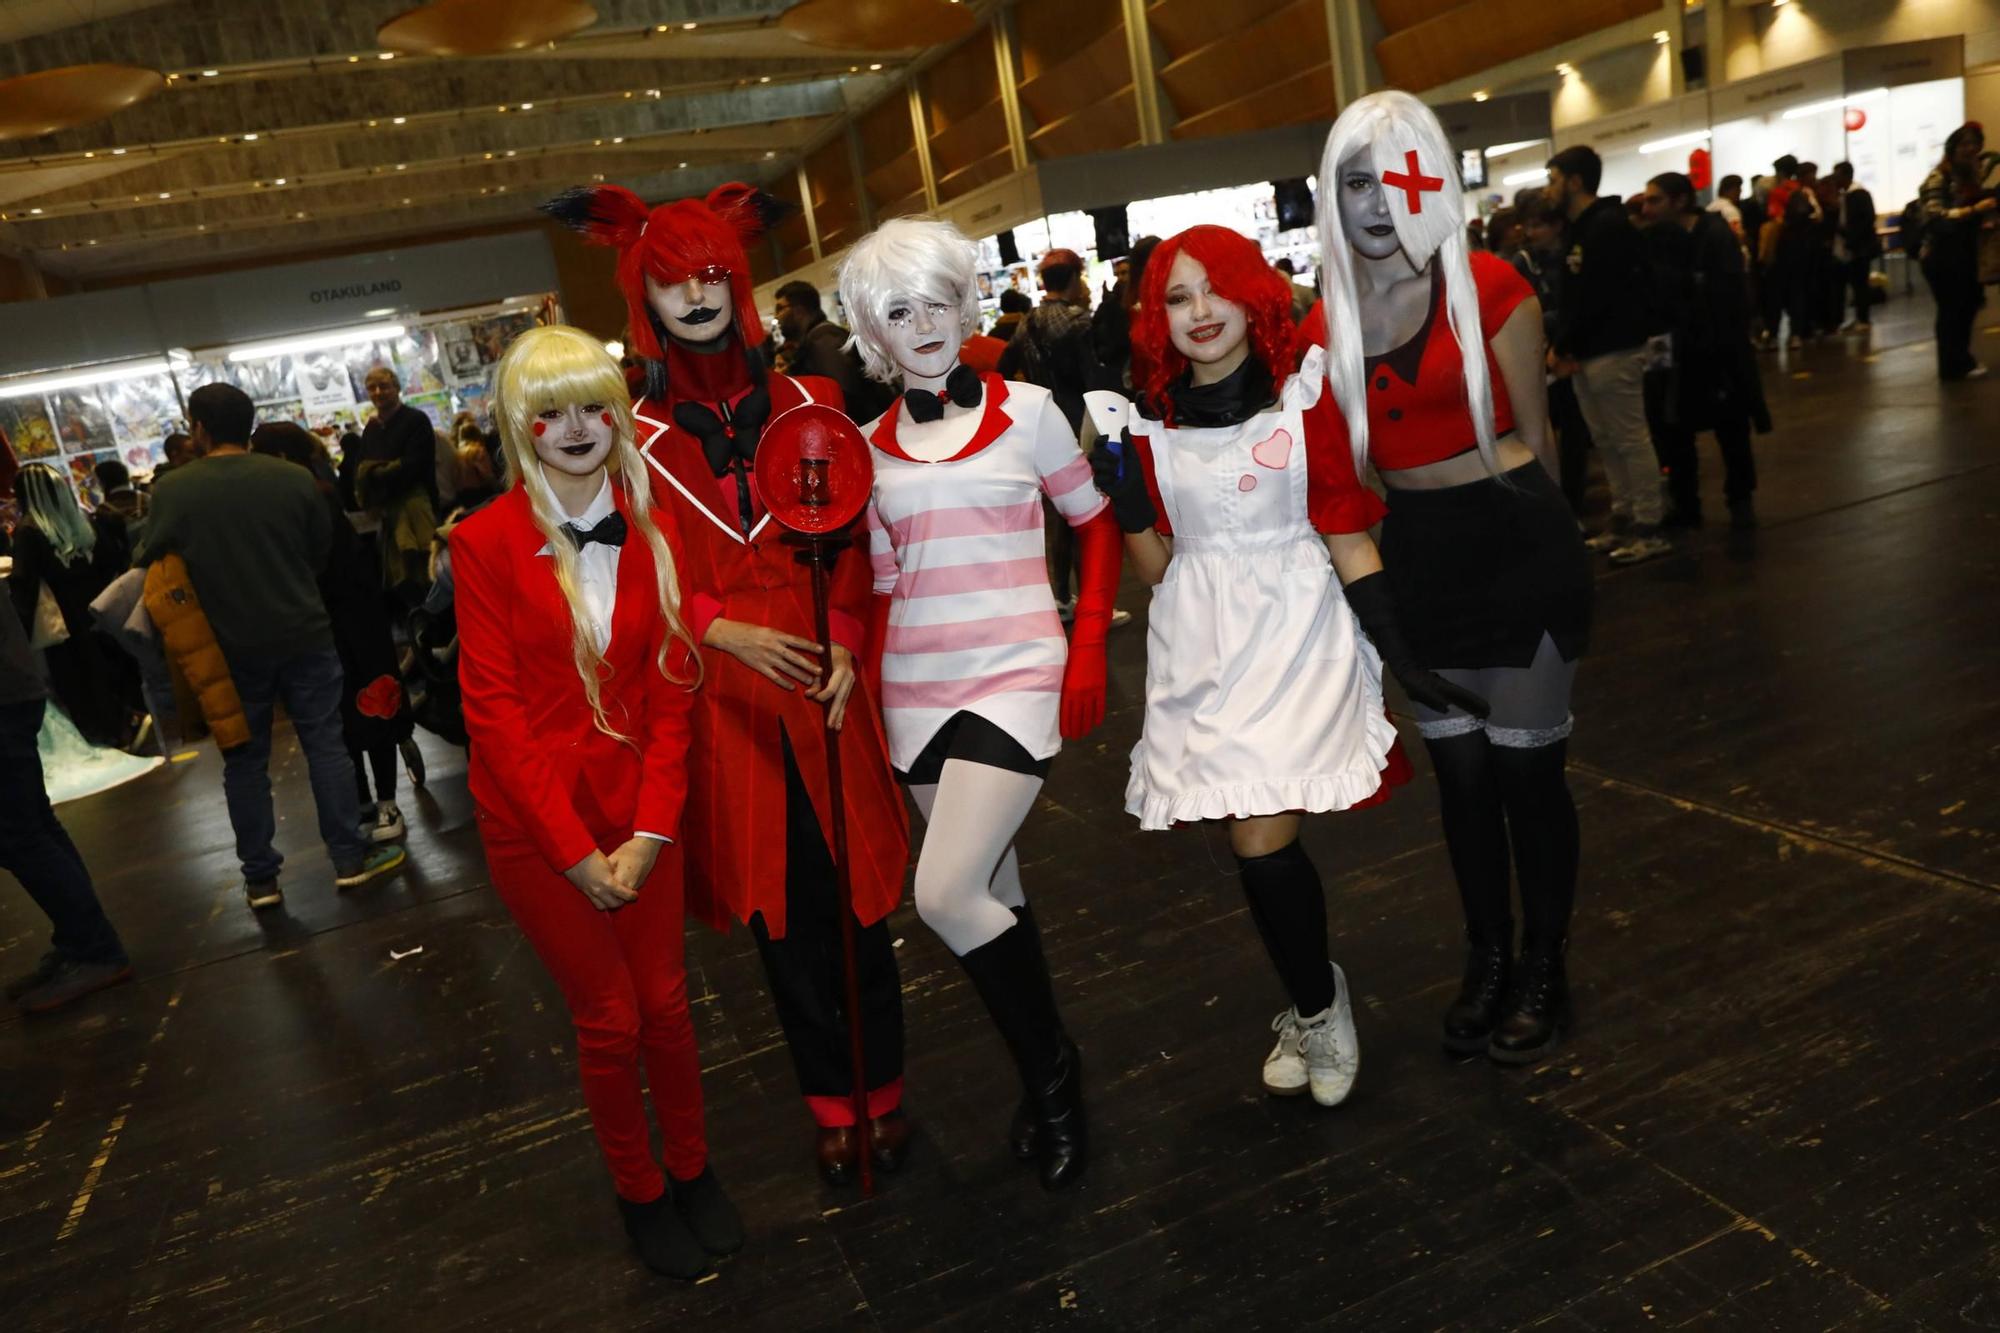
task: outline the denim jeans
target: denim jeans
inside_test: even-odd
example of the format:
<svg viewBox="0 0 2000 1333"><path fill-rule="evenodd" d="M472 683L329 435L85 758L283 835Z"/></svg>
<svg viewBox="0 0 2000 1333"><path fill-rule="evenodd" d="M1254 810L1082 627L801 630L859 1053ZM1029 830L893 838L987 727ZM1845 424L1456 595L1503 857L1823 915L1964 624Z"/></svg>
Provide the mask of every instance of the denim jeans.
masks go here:
<svg viewBox="0 0 2000 1333"><path fill-rule="evenodd" d="M249 741L224 753L224 791L245 880L253 882L274 879L284 860L273 846L276 829L268 770L275 703L282 699L307 764L321 834L338 875L360 867L368 849L358 829L360 816L353 768L345 747L339 713L344 674L336 651L330 647L280 657L224 651L252 735Z"/></svg>
<svg viewBox="0 0 2000 1333"><path fill-rule="evenodd" d="M40 700L0 705L0 867L13 874L53 924L52 948L69 960L91 963L123 963L127 956L116 932L100 906L86 866L48 800L37 742L45 706Z"/></svg>

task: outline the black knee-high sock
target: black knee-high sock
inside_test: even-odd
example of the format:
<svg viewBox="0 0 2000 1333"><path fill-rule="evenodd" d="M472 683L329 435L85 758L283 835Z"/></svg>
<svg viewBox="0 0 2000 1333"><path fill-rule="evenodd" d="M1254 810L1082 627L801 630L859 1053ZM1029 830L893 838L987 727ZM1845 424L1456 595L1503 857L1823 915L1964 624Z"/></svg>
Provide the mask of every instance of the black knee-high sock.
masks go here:
<svg viewBox="0 0 2000 1333"><path fill-rule="evenodd" d="M1521 892L1524 948L1555 947L1566 937L1573 908L1579 861L1579 825L1564 769L1567 745L1564 739L1545 746L1521 749L1493 746L1492 759L1507 820Z"/></svg>
<svg viewBox="0 0 2000 1333"><path fill-rule="evenodd" d="M1513 931L1509 894L1508 833L1497 772L1490 758L1499 751L1489 743L1484 731L1425 741L1439 785L1443 829L1462 904L1469 938L1476 944L1513 944Z"/></svg>
<svg viewBox="0 0 2000 1333"><path fill-rule="evenodd" d="M1275 852L1237 860L1249 911L1294 1006L1303 1017L1319 1014L1335 1001L1335 985L1328 961L1328 933L1323 890L1315 867L1297 839Z"/></svg>
<svg viewBox="0 0 2000 1333"><path fill-rule="evenodd" d="M374 774L378 801L394 802L396 792L398 752L394 743L376 747L369 752L369 758Z"/></svg>

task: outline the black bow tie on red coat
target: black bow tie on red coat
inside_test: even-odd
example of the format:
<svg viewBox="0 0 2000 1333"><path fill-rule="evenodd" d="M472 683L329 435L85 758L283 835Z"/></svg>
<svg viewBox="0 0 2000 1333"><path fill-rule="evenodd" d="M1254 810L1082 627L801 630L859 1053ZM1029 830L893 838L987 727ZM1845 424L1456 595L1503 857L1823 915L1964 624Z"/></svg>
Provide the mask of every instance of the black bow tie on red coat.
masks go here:
<svg viewBox="0 0 2000 1333"><path fill-rule="evenodd" d="M725 418L701 403L684 401L673 408L673 418L676 424L698 437L714 476L723 477L738 459L746 467L753 465L757 444L770 413L771 403L768 388L757 387L741 398Z"/></svg>
<svg viewBox="0 0 2000 1333"><path fill-rule="evenodd" d="M945 403L976 407L982 400L982 385L978 372L962 363L948 375L943 392L935 394L921 389L909 389L902 396L914 422L923 423L941 420Z"/></svg>
<svg viewBox="0 0 2000 1333"><path fill-rule="evenodd" d="M572 522L563 524L561 529L564 534L580 552L594 541L612 547L622 547L628 535L627 521L622 513L614 512L587 528Z"/></svg>

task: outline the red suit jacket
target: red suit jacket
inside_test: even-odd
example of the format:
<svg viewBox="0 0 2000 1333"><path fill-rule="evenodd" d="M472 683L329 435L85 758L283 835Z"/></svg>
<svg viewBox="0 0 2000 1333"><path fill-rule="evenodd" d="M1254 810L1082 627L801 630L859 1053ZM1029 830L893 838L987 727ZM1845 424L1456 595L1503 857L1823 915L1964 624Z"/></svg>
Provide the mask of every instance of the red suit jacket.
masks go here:
<svg viewBox="0 0 2000 1333"><path fill-rule="evenodd" d="M617 595L600 699L609 723L631 740L622 742L597 728L571 654L571 619L523 489L517 486L454 529L451 545L464 714L470 741L469 787L481 814L514 836L530 839L553 870L565 871L597 849L609 852L640 830L678 839L688 788L687 764L696 691L665 678L655 666L665 633L651 552L635 530L620 551ZM670 514L654 513L680 569L683 565ZM693 680L692 656L681 647L669 663L684 680ZM624 497L613 484L618 510L630 516Z"/></svg>
<svg viewBox="0 0 2000 1333"><path fill-rule="evenodd" d="M721 930L760 911L772 936L786 933L786 789L780 733L787 737L830 849L831 817L821 705L805 697L803 689L782 690L726 652L703 646L704 682L694 721L686 844L688 911ZM674 513L687 556L688 622L698 643L716 617L765 625L816 640L810 572L760 502L747 540L740 530L739 510L714 474L696 437L672 422L671 405L646 398L635 406L637 444L652 469L655 503ZM840 738L855 916L865 926L886 916L900 900L909 852L904 800L892 776L877 700L865 676L853 686ZM865 550L843 551L833 570L830 617L832 637L862 660L872 586ZM838 386L824 377L790 377L770 374L771 418L811 400L842 407ZM747 389L723 399L733 406Z"/></svg>

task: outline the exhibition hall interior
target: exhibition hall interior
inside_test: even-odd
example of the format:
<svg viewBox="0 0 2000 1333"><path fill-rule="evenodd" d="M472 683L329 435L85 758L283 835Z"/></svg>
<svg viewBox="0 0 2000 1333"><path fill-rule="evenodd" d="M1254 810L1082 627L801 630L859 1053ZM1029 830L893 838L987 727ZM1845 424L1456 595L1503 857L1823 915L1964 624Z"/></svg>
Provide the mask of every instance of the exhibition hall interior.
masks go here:
<svg viewBox="0 0 2000 1333"><path fill-rule="evenodd" d="M1950 1330L2000 1327L2000 740L2000 35L1996 0L8 0L0 20L0 1318L7 1330L1409 1330Z"/></svg>

